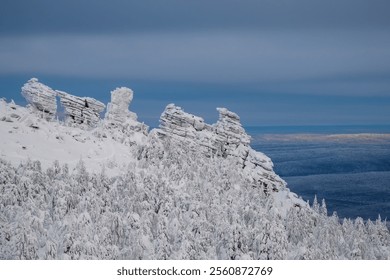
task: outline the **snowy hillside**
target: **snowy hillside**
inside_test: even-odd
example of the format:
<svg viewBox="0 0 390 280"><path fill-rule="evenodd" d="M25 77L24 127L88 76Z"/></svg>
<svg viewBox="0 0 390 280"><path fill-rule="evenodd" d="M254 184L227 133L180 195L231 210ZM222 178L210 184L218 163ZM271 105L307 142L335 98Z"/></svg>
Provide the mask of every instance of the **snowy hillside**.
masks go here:
<svg viewBox="0 0 390 280"><path fill-rule="evenodd" d="M134 94L129 88L118 88L111 92L111 102L106 106L99 101L88 97L78 97L59 90L54 90L33 78L22 87L22 93L30 105L24 107L0 99L0 259L390 259L390 235L385 223L379 220L365 222L361 219L339 221L337 215L328 216L325 203L310 206L287 188L286 183L274 172L271 158L250 148L250 138L241 125L239 116L224 108L218 108L219 120L213 125L208 124L200 117L189 114L173 104L169 104L161 115L159 128L150 131L146 125L137 121L137 115L128 109ZM57 98L64 109L65 120L57 120L59 104ZM106 107L105 118L99 117Z"/></svg>

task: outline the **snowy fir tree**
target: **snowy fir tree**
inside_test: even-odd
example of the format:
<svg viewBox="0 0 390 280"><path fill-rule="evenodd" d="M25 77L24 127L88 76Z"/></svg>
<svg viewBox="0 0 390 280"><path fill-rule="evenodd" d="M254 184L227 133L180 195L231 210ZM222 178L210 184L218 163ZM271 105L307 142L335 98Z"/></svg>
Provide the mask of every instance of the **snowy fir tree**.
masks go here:
<svg viewBox="0 0 390 280"><path fill-rule="evenodd" d="M265 193L262 189L253 187L231 159L226 159L207 157L184 146L162 143L162 145L146 147L135 164L130 164L124 174L109 177L104 169L97 173L89 173L81 160L73 171L57 162L44 171L38 161L30 161L16 168L4 161L0 160L0 255L2 259L390 259L390 234L383 220L365 222L361 219L340 221L336 214L328 217L324 201L321 206L315 200L312 206L292 206L285 215L281 213L273 196Z"/></svg>

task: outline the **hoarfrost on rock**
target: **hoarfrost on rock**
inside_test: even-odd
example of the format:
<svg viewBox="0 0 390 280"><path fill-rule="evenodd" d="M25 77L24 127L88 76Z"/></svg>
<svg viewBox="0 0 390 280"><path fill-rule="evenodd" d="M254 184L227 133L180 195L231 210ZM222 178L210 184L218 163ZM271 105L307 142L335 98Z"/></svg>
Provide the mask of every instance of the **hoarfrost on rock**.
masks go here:
<svg viewBox="0 0 390 280"><path fill-rule="evenodd" d="M136 113L129 111L129 106L133 98L133 91L130 89L125 87L121 87L111 91L111 102L107 106L107 111L105 115L104 123L104 127L110 130L112 137L122 142L128 141L128 138L134 138L134 133L141 133L146 136L148 132L149 127L143 123L138 122Z"/></svg>
<svg viewBox="0 0 390 280"><path fill-rule="evenodd" d="M61 105L65 108L66 122L70 124L86 125L87 126L92 127L96 126L100 119L100 113L104 111L105 105L101 102L93 98L87 97L80 97L69 94L63 91L56 90L60 97Z"/></svg>
<svg viewBox="0 0 390 280"><path fill-rule="evenodd" d="M249 146L250 142L250 137L245 131L240 122L239 116L225 108L217 108L219 115L219 119L216 124L210 125L204 122L203 118L184 112L181 107L169 103L166 107L160 118L160 128L157 133L164 137L170 137L180 141L184 142L207 155L213 155L234 158L241 167L248 173L248 177L252 179L252 185L264 188L267 193L271 190L276 191L281 188L285 187L286 183L277 175L273 171L272 161L267 156L260 152L255 151Z"/></svg>
<svg viewBox="0 0 390 280"><path fill-rule="evenodd" d="M49 87L39 82L37 78L31 78L22 88L22 94L29 104L38 111L45 113L47 118L51 118L54 117L57 111L56 96L57 95L55 91Z"/></svg>
<svg viewBox="0 0 390 280"><path fill-rule="evenodd" d="M134 113L129 111L129 106L133 98L133 91L130 89L125 87L121 87L111 91L111 102L107 106L107 111L105 117L106 122L114 126L119 126L123 124L128 119L137 120L137 115Z"/></svg>

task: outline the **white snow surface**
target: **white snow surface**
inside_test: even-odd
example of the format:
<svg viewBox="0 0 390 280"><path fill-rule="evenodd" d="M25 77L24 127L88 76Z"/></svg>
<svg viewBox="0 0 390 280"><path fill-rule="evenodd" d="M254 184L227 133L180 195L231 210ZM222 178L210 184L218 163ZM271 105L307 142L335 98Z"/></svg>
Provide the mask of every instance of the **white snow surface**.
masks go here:
<svg viewBox="0 0 390 280"><path fill-rule="evenodd" d="M0 103L0 120L5 120L0 122L0 157L10 162L15 166L28 160L39 160L44 168L48 168L56 160L68 164L70 168L74 168L81 159L85 162L88 170L93 171L100 171L103 166L108 166L113 167L106 170L112 174L117 174L121 168L125 167L127 162L131 161L133 158L129 147L109 137L105 138L94 136L99 129L87 130L76 127L67 126L57 121L48 121L33 113L31 109L11 104L1 100ZM134 141L142 141L141 137L135 137Z"/></svg>

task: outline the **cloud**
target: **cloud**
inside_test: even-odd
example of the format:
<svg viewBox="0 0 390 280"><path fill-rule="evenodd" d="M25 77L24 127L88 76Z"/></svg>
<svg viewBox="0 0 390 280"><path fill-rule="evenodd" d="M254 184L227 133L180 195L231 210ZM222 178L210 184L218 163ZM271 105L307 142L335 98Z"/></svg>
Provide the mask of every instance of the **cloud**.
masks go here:
<svg viewBox="0 0 390 280"><path fill-rule="evenodd" d="M348 95L390 96L390 18L388 14L390 2L386 0L223 0L187 0L144 1L121 0L62 1L40 0L33 1L16 0L3 3L0 12L0 75L54 75L63 77L119 79L210 84L250 89L248 91L285 94Z"/></svg>
<svg viewBox="0 0 390 280"><path fill-rule="evenodd" d="M120 78L150 80L243 85L269 91L302 93L335 94L358 94L387 95L390 83L390 39L385 30L338 30L321 30L300 32L296 31L262 32L199 32L189 33L178 32L134 34L98 35L68 35L6 36L0 37L0 74L36 73L36 74L83 77Z"/></svg>
<svg viewBox="0 0 390 280"><path fill-rule="evenodd" d="M376 28L390 25L390 18L388 14L390 3L386 0L293 0L188 0L166 0L162 1L148 0L99 0L81 1L71 0L63 1L41 0L30 1L22 0L14 0L3 3L0 12L0 34L14 34L77 33L82 34L99 33L120 33L158 31L164 32L171 31L189 31L219 29L227 30L234 29L244 30L251 29L278 29L336 28L340 27L359 28Z"/></svg>

